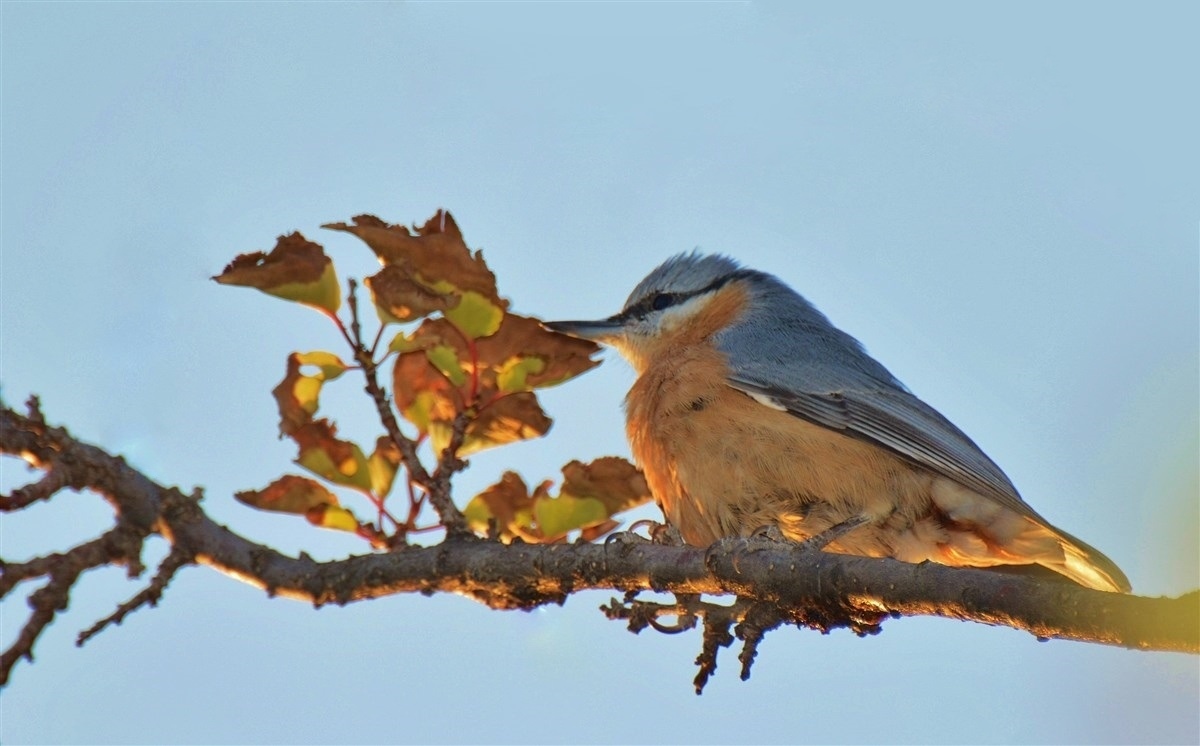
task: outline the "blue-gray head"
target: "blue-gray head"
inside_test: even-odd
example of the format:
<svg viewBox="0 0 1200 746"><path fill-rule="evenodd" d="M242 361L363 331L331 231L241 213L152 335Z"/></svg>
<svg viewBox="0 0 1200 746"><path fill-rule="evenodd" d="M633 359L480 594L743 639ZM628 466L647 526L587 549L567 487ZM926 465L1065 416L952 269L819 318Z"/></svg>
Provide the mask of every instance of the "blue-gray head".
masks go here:
<svg viewBox="0 0 1200 746"><path fill-rule="evenodd" d="M639 371L645 369L656 353L669 349L670 345L711 339L742 323L763 326L762 332L799 325L810 328L832 329L825 318L805 300L773 276L743 267L730 257L693 252L672 257L649 273L632 291L620 312L607 318L594 321L548 322L546 326L554 330L608 344L618 349Z"/></svg>

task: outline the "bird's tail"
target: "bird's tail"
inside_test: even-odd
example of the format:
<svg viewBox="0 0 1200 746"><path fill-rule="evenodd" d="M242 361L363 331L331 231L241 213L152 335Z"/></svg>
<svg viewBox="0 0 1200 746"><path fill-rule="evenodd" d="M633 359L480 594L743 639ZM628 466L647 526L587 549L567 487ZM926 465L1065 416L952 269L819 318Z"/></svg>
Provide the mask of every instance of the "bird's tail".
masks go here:
<svg viewBox="0 0 1200 746"><path fill-rule="evenodd" d="M1113 592L1130 592L1132 588L1128 578L1114 562L1095 548L1067 533L1052 527L1045 527L1057 536L1062 553L1062 561L1038 561L1043 565L1086 587Z"/></svg>
<svg viewBox="0 0 1200 746"><path fill-rule="evenodd" d="M1059 574L1085 587L1110 592L1129 592L1132 588L1127 578L1114 562L1088 544L1044 522L1031 517L1009 514L1003 525L997 521L986 527L976 526L966 531L956 532L942 550L949 563L1003 569L1039 566Z"/></svg>
<svg viewBox="0 0 1200 746"><path fill-rule="evenodd" d="M1039 565L1060 574L1085 587L1112 592L1130 592L1130 582L1115 563L1098 550L1052 525L1021 502L1019 511L948 480L935 481L932 497L934 505L948 524L948 538L939 544L940 560L947 564L986 567Z"/></svg>

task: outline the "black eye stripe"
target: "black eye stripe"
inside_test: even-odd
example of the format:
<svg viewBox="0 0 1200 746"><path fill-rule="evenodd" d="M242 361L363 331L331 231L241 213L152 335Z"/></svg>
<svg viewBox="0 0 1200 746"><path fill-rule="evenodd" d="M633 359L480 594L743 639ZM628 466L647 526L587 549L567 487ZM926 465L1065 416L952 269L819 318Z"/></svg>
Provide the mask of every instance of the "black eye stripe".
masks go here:
<svg viewBox="0 0 1200 746"><path fill-rule="evenodd" d="M680 304L690 299L719 289L730 282L751 277L755 274L753 270L740 270L717 278L706 286L694 291L673 293L660 291L649 294L617 315L614 319L643 318L654 312L663 310L671 306Z"/></svg>

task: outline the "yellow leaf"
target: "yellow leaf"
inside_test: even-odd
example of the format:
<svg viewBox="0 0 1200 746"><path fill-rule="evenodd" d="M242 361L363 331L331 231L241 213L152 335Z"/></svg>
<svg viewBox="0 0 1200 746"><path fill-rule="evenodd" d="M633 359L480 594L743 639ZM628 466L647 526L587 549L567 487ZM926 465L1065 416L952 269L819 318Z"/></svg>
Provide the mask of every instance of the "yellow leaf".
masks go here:
<svg viewBox="0 0 1200 746"><path fill-rule="evenodd" d="M314 377L324 381L331 381L339 377L348 369L348 365L335 354L325 351L313 351L306 353L298 353L297 358L301 366L312 366L320 369L320 374Z"/></svg>
<svg viewBox="0 0 1200 746"><path fill-rule="evenodd" d="M318 397L323 381L317 377L301 376L294 384L293 393L300 406L311 415L318 410Z"/></svg>
<svg viewBox="0 0 1200 746"><path fill-rule="evenodd" d="M381 499L387 496L391 491L401 458L399 450L389 437L382 436L377 439L376 447L368 460L368 465L372 494Z"/></svg>
<svg viewBox="0 0 1200 746"><path fill-rule="evenodd" d="M437 412L440 407L441 402L433 392L427 391L422 391L415 394L410 403L402 409L402 414L423 434L428 434L432 432L435 422L445 424L444 420L437 419Z"/></svg>
<svg viewBox="0 0 1200 746"><path fill-rule="evenodd" d="M357 532L359 523L354 514L347 509L338 505L323 504L315 506L306 512L306 518L314 525L331 529L352 532Z"/></svg>

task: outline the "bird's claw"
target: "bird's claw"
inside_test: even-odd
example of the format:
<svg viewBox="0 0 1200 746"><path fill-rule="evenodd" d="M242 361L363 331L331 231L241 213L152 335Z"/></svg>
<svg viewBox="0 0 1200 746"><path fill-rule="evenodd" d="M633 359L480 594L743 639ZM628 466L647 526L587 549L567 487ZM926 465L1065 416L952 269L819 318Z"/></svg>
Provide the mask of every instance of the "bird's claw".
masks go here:
<svg viewBox="0 0 1200 746"><path fill-rule="evenodd" d="M760 527L752 532L749 539L759 542L768 542L773 544L786 543L790 543L790 539L787 539L777 525L772 523L765 526Z"/></svg>
<svg viewBox="0 0 1200 746"><path fill-rule="evenodd" d="M658 545L681 546L685 544L679 531L668 524L658 523L647 518L633 523L624 531L611 534L605 540L605 545L618 544L629 546L649 543ZM642 528L647 529L648 537L642 535L636 532Z"/></svg>
<svg viewBox="0 0 1200 746"><path fill-rule="evenodd" d="M618 545L624 548L629 548L638 545L651 544L651 540L633 531L632 526L629 530L613 533L604 538L604 546L607 547L614 545Z"/></svg>
<svg viewBox="0 0 1200 746"><path fill-rule="evenodd" d="M668 524L654 524L650 531L651 541L656 544L670 546L682 546L686 543L679 531L675 527Z"/></svg>

